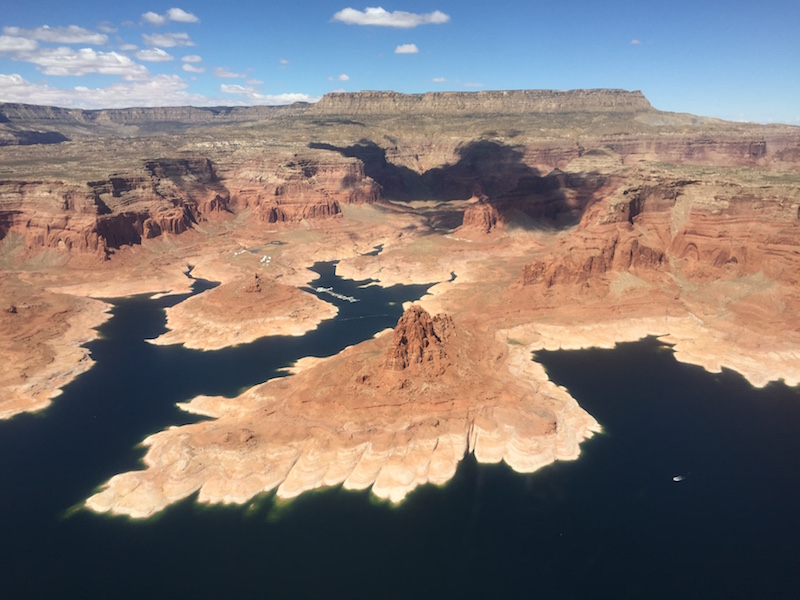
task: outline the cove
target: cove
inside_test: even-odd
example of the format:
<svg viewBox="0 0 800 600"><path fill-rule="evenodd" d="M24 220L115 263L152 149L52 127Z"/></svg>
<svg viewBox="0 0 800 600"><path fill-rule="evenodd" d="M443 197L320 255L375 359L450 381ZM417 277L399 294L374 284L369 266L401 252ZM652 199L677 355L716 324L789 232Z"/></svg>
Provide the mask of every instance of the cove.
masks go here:
<svg viewBox="0 0 800 600"><path fill-rule="evenodd" d="M166 597L223 598L506 598L527 597L558 598L792 598L797 589L796 561L800 553L800 524L795 514L800 496L800 391L778 384L756 391L735 373L712 374L675 361L669 350L652 339L607 350L538 353L536 359L603 425L604 433L584 443L579 460L553 464L531 475L518 475L503 465L478 465L468 456L447 487L422 486L398 507L375 502L368 493L331 489L308 493L286 504L265 496L244 507L202 506L191 498L144 522L68 510L114 473L137 468L141 451L134 446L152 431L195 419L173 405L200 393L235 395L241 388L275 376L296 355L322 355L397 322L401 301L423 294L426 286L382 289L333 277L332 266L317 265L324 277L312 283L361 300L353 303L322 295L340 307L339 316L303 338L268 338L243 347L206 353L145 343L164 329L163 307L177 298L120 300L90 349L98 364L71 384L47 411L0 423L0 596L9 598Z"/></svg>

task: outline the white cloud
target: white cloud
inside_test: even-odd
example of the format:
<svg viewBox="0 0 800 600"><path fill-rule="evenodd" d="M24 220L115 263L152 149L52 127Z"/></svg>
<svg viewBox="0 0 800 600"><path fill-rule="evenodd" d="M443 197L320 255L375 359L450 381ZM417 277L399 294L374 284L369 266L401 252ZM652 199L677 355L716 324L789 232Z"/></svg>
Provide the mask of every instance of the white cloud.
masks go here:
<svg viewBox="0 0 800 600"><path fill-rule="evenodd" d="M396 54L418 54L420 49L414 44L403 44L397 46L394 52Z"/></svg>
<svg viewBox="0 0 800 600"><path fill-rule="evenodd" d="M167 11L167 17L172 21L186 23L197 23L201 20L198 17L179 8L172 8Z"/></svg>
<svg viewBox="0 0 800 600"><path fill-rule="evenodd" d="M41 48L34 52L20 53L14 58L40 66L41 71L47 75L64 76L80 76L92 73L111 75L120 75L129 80L143 79L149 75L147 68L135 62L126 56L115 52L99 52L89 48L76 50L66 47L57 48Z"/></svg>
<svg viewBox="0 0 800 600"><path fill-rule="evenodd" d="M166 17L151 11L142 14L142 19L149 23L157 26L166 23L167 19Z"/></svg>
<svg viewBox="0 0 800 600"><path fill-rule="evenodd" d="M18 74L4 75L0 73L0 102L17 102L88 109L129 107L134 106L159 106L212 105L216 103L203 95L187 93L188 84L178 75L159 75L146 80L128 83L120 83L102 88L90 88L81 86L70 89L63 89L30 83Z"/></svg>
<svg viewBox="0 0 800 600"><path fill-rule="evenodd" d="M179 8L171 8L163 15L150 11L142 14L142 19L151 24L157 26L163 25L169 21L185 23L197 23L201 20L198 17Z"/></svg>
<svg viewBox="0 0 800 600"><path fill-rule="evenodd" d="M450 19L449 15L437 10L431 13L418 14L401 11L388 12L381 7L368 7L363 12L352 8L346 8L334 14L332 20L347 24L381 26L400 28L411 28L425 24L440 24L447 23Z"/></svg>
<svg viewBox="0 0 800 600"><path fill-rule="evenodd" d="M279 63L284 66L289 64L289 60L285 59L286 58L281 58L280 60L279 58Z"/></svg>
<svg viewBox="0 0 800 600"><path fill-rule="evenodd" d="M187 33L167 33L165 34L143 34L142 37L145 44L149 46L170 47L186 47L195 45Z"/></svg>
<svg viewBox="0 0 800 600"><path fill-rule="evenodd" d="M246 78L248 75L241 73L236 73L230 70L225 67L216 67L212 72L216 77L223 78Z"/></svg>
<svg viewBox="0 0 800 600"><path fill-rule="evenodd" d="M638 39L632 39L630 43L632 45L640 45L643 43Z"/></svg>
<svg viewBox="0 0 800 600"><path fill-rule="evenodd" d="M256 92L253 88L244 86L237 84L221 84L220 89L221 92L229 94L251 94Z"/></svg>
<svg viewBox="0 0 800 600"><path fill-rule="evenodd" d="M350 77L346 74L340 74L337 79L340 81L349 81L350 79Z"/></svg>
<svg viewBox="0 0 800 600"><path fill-rule="evenodd" d="M119 50L122 51L131 51L138 50L138 46L134 44L133 44L124 43L119 46Z"/></svg>
<svg viewBox="0 0 800 600"><path fill-rule="evenodd" d="M5 35L0 35L0 53L9 53L28 52L36 50L38 47L38 43L34 40L28 38Z"/></svg>
<svg viewBox="0 0 800 600"><path fill-rule="evenodd" d="M306 94L296 93L288 93L276 95L267 95L259 93L252 88L235 84L221 84L220 91L227 94L232 94L240 97L245 104L252 105L284 105L296 102L317 102L320 97L313 97Z"/></svg>
<svg viewBox="0 0 800 600"><path fill-rule="evenodd" d="M443 77L437 77L432 79L432 81L436 83L442 83L447 82L447 78Z"/></svg>
<svg viewBox="0 0 800 600"><path fill-rule="evenodd" d="M17 27L4 27L2 32L6 35L27 38L33 40L56 43L75 44L87 44L102 45L108 42L108 36L101 33L92 32L86 29L74 25L63 27L50 27L46 25L33 29L24 29Z"/></svg>
<svg viewBox="0 0 800 600"><path fill-rule="evenodd" d="M98 24L97 29L105 33L113 33L117 32L117 28L111 22L107 21L103 21Z"/></svg>
<svg viewBox="0 0 800 600"><path fill-rule="evenodd" d="M148 62L167 62L175 59L174 57L163 50L158 48L154 48L152 49L145 49L138 52L134 55L139 59Z"/></svg>
<svg viewBox="0 0 800 600"><path fill-rule="evenodd" d="M183 70L187 72L194 73L201 73L205 72L205 68L201 67L198 67L188 63L184 63L182 67Z"/></svg>
<svg viewBox="0 0 800 600"><path fill-rule="evenodd" d="M191 63L195 63L202 62L202 57L198 55L185 55L187 56L183 56L181 60L184 62Z"/></svg>
<svg viewBox="0 0 800 600"><path fill-rule="evenodd" d="M257 79L250 79L245 82L248 85L263 85L264 81Z"/></svg>

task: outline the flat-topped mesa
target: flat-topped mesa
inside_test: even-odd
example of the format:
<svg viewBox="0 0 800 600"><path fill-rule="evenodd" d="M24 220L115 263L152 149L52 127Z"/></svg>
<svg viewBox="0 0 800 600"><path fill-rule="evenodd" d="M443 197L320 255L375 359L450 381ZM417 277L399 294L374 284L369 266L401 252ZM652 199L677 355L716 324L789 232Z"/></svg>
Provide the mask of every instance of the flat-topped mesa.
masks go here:
<svg viewBox="0 0 800 600"><path fill-rule="evenodd" d="M0 122L22 125L30 123L54 123L64 125L75 124L92 125L143 125L163 123L192 123L233 122L263 120L275 117L301 114L308 109L309 103L296 103L288 106L206 107L181 106L177 107L142 107L90 110L54 107L15 103L0 103Z"/></svg>
<svg viewBox="0 0 800 600"><path fill-rule="evenodd" d="M447 315L440 314L433 317L419 305L412 305L404 313L394 330L394 339L392 345L387 354L386 366L389 370L402 371L408 369L424 370L436 374L443 373L447 366L447 353L445 349L445 342L452 333L453 329L453 320Z"/></svg>
<svg viewBox="0 0 800 600"><path fill-rule="evenodd" d="M389 91L371 91L351 93L328 93L308 112L319 114L347 114L351 115L390 114L463 114L484 113L507 114L577 112L631 112L654 111L653 107L640 91L601 89L588 90L581 89L568 91L536 90L462 92L431 92L423 94L405 94Z"/></svg>

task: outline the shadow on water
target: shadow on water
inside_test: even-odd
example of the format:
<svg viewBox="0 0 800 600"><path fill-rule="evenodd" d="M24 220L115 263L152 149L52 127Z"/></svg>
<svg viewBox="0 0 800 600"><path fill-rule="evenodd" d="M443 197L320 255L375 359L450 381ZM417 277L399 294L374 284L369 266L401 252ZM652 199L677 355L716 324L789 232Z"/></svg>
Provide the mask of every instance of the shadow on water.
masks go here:
<svg viewBox="0 0 800 600"><path fill-rule="evenodd" d="M463 208L456 210L446 204L450 201L482 197L498 210L507 222L519 228L532 229L557 229L571 227L578 223L587 207L596 200L595 194L607 179L595 173L565 173L558 170L545 174L525 163L524 147L504 144L493 140L481 139L471 141L459 147L456 151L458 158L455 163L433 168L421 173L402 165L395 164L387 159L386 149L371 140L365 139L346 148L319 142L309 143L310 148L333 151L345 156L359 159L364 165L364 173L382 186L384 198L400 201L439 200L440 206L420 210L425 216L429 225L436 230L448 230L461 226L463 219Z"/></svg>

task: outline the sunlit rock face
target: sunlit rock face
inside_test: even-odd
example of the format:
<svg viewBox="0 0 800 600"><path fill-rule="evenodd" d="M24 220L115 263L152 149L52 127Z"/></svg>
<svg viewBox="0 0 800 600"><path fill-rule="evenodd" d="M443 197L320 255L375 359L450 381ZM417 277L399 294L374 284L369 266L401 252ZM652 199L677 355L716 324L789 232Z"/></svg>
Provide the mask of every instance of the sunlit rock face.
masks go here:
<svg viewBox="0 0 800 600"><path fill-rule="evenodd" d="M236 399L198 397L184 407L188 410L216 419L169 430L147 438L146 470L118 475L86 503L91 509L145 517L198 490L202 502L243 503L257 494L275 489L278 497L289 498L318 487L342 485L347 489L370 489L379 497L398 502L419 485L447 483L466 452L473 452L479 461L493 463L503 460L520 472L530 472L555 460L577 458L579 442L599 430L597 423L564 391L551 384L522 349L511 351L490 339L465 332L447 315L431 316L416 304L407 309L394 331L295 374L290 382L278 379L252 389Z"/></svg>

